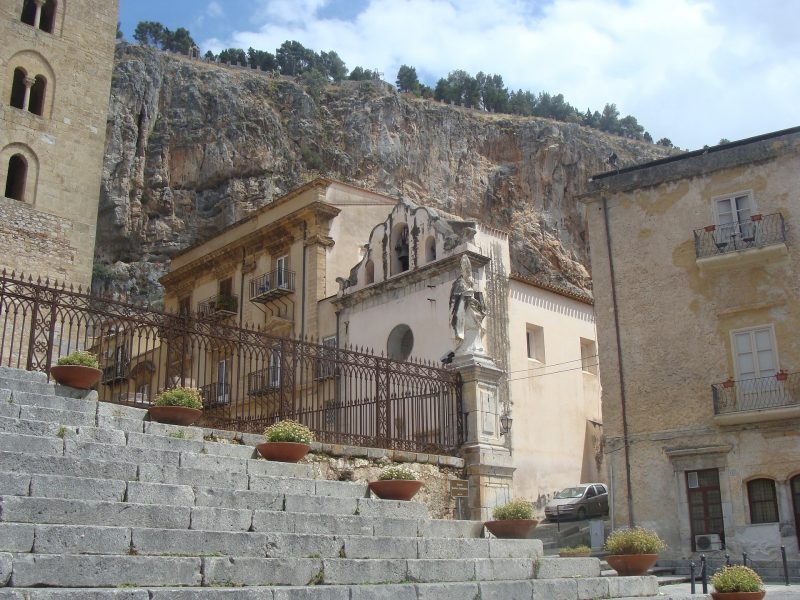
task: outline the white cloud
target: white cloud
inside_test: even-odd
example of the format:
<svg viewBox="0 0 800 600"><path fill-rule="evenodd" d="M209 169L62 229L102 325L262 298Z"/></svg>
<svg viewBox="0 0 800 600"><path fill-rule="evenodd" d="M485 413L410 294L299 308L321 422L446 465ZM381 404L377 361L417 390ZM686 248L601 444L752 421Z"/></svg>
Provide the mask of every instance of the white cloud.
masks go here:
<svg viewBox="0 0 800 600"><path fill-rule="evenodd" d="M692 148L715 143L721 137L735 139L797 124L796 98L800 96L798 39L789 23L798 23L800 4L775 0L608 0L553 0L541 6L519 0L370 0L352 21L335 18L337 4L348 0L263 0L256 4L252 31L236 31L223 40L210 40L205 44L215 50L230 46L273 49L290 38L318 51L335 49L351 68L357 65L381 70L386 80L393 81L400 64L411 64L430 82L456 68L502 74L508 87L562 93L575 107L599 109L607 102L615 102L623 114L633 114L656 138L667 136L679 145Z"/></svg>
<svg viewBox="0 0 800 600"><path fill-rule="evenodd" d="M222 6L217 1L213 1L208 4L206 11L206 15L212 18L217 18L223 16L224 12Z"/></svg>

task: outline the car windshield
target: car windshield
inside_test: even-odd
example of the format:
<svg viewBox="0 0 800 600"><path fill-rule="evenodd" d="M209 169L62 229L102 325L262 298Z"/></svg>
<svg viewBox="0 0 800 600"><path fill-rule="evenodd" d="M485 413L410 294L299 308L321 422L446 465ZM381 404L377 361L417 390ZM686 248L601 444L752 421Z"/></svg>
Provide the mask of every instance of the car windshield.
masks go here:
<svg viewBox="0 0 800 600"><path fill-rule="evenodd" d="M571 487L560 491L554 498L558 499L577 498L582 497L586 489L586 486L580 486L578 487Z"/></svg>

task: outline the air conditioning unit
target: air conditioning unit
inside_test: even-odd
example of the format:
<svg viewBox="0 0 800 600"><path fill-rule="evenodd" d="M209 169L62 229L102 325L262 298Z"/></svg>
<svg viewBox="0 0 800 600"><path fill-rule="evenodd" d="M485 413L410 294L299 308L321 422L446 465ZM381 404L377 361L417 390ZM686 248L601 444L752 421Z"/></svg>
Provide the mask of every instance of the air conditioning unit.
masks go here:
<svg viewBox="0 0 800 600"><path fill-rule="evenodd" d="M697 551L703 551L722 550L722 540L718 534L704 534L695 536L695 545Z"/></svg>

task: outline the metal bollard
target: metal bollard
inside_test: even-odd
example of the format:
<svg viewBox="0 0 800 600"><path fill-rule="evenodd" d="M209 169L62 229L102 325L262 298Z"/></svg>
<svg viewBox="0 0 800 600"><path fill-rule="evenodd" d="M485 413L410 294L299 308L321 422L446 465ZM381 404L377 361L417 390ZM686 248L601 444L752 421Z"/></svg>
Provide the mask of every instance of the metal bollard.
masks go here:
<svg viewBox="0 0 800 600"><path fill-rule="evenodd" d="M696 594L695 571L695 563L690 561L690 594Z"/></svg>
<svg viewBox="0 0 800 600"><path fill-rule="evenodd" d="M730 556L726 551L725 556L726 562L726 566L730 566L731 564L730 560Z"/></svg>
<svg viewBox="0 0 800 600"><path fill-rule="evenodd" d="M702 590L703 594L708 594L708 578L707 569L708 567L705 555L701 553L701 576Z"/></svg>
<svg viewBox="0 0 800 600"><path fill-rule="evenodd" d="M743 552L742 557L743 555L743 566L747 566L747 559L748 557L747 552Z"/></svg>
<svg viewBox="0 0 800 600"><path fill-rule="evenodd" d="M786 548L782 544L781 551L783 567L785 584L787 586L791 585L790 584L788 566L787 561Z"/></svg>

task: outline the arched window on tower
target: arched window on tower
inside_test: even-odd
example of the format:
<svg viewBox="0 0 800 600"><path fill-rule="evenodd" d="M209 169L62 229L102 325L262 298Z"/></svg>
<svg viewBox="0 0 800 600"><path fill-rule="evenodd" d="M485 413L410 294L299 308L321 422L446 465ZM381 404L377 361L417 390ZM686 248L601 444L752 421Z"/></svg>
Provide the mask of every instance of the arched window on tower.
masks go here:
<svg viewBox="0 0 800 600"><path fill-rule="evenodd" d="M57 4L56 0L46 0L42 6L39 25L39 29L48 33L53 33L54 29Z"/></svg>
<svg viewBox="0 0 800 600"><path fill-rule="evenodd" d="M21 17L21 21L26 24L33 26L35 26L35 21L37 8L36 4L34 0L24 0L22 12Z"/></svg>
<svg viewBox="0 0 800 600"><path fill-rule="evenodd" d="M436 260L436 240L434 236L429 236L425 242L425 247L426 263L432 262Z"/></svg>
<svg viewBox="0 0 800 600"><path fill-rule="evenodd" d="M409 230L407 224L403 223L398 223L392 228L391 243L392 252L391 269L392 275L407 271L409 268Z"/></svg>
<svg viewBox="0 0 800 600"><path fill-rule="evenodd" d="M374 262L371 260L367 260L365 267L365 284L370 284L374 283L375 279L374 274Z"/></svg>
<svg viewBox="0 0 800 600"><path fill-rule="evenodd" d="M37 115L43 115L47 81L45 77L41 75L37 75L30 92L29 107L29 111Z"/></svg>
<svg viewBox="0 0 800 600"><path fill-rule="evenodd" d="M21 201L25 201L25 191L28 167L26 159L20 154L15 154L10 157L8 167L7 176L4 195L9 198Z"/></svg>
<svg viewBox="0 0 800 600"><path fill-rule="evenodd" d="M25 93L26 92L25 81L27 74L24 69L18 67L14 70L10 103L11 106L20 109L24 109Z"/></svg>

